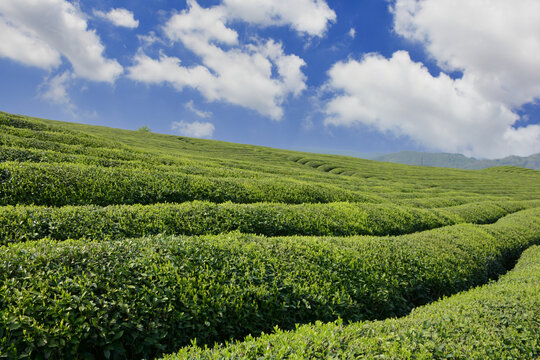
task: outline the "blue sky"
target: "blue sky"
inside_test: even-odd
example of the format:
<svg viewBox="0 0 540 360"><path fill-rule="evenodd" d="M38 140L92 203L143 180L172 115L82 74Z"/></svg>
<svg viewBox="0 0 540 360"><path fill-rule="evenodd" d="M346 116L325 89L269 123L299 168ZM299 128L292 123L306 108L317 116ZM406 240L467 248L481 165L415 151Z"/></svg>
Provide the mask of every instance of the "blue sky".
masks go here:
<svg viewBox="0 0 540 360"><path fill-rule="evenodd" d="M409 150L456 152L471 156L492 158L540 153L540 3L536 0L367 0L351 1L297 0L127 1L89 0L78 2L63 0L1 0L0 13L0 110L40 117L130 129L146 125L157 132L292 149L334 152L382 153Z"/></svg>

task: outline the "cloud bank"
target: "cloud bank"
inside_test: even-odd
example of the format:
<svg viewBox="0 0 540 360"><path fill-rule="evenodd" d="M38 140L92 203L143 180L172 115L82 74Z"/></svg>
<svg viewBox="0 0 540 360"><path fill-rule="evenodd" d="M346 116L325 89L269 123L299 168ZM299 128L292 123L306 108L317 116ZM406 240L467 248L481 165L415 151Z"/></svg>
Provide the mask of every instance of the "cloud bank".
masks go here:
<svg viewBox="0 0 540 360"><path fill-rule="evenodd" d="M381 131L409 137L429 149L463 153L467 155L491 158L509 155L527 155L540 151L540 125L534 125L518 128L512 127L519 118L516 111L519 107L540 98L540 72L537 67L540 56L540 2L533 0L517 0L510 2L503 0L479 1L457 0L396 0L391 8L394 18L394 31L406 39L421 44L444 72L436 76L432 75L423 64L412 61L406 51L398 51L389 59L376 54L368 54L361 59L335 63L329 72L328 90L337 93L326 107L326 125L343 126L368 125ZM462 72L462 76L456 80L447 75L456 71Z"/></svg>
<svg viewBox="0 0 540 360"><path fill-rule="evenodd" d="M529 102L540 96L540 71L538 71L538 59L540 59L540 2L535 0L515 0L511 1L501 0L479 1L455 0L398 0L392 8L395 20L394 25L395 32L407 39L421 43L443 69L449 71L464 71L463 79L488 98L514 106Z"/></svg>
<svg viewBox="0 0 540 360"><path fill-rule="evenodd" d="M85 16L77 7L65 0L1 0L0 5L0 57L6 57L21 63L46 69L52 69L61 65L63 56L72 64L74 75L93 81L113 83L122 73L124 68L115 60L109 59L104 56L105 49L95 31L88 29Z"/></svg>
<svg viewBox="0 0 540 360"><path fill-rule="evenodd" d="M237 0L224 0L222 4L208 8L202 8L195 0L188 0L188 8L171 16L162 28L166 38L173 44L181 44L196 55L200 60L199 64L187 67L182 65L181 59L162 54L157 58L152 58L141 49L133 60L133 64L128 70L128 77L136 81L153 84L168 84L181 91L186 87L197 89L208 101L222 101L254 110L266 117L279 121L283 116L283 104L289 96L298 96L306 87L306 77L302 70L305 65L304 60L293 54L286 54L281 43L273 40L250 39L246 42L241 43L237 32L227 25L235 21L242 21L262 26L282 26L287 25L302 35L323 36L329 23L335 20L335 14L323 0L280 1L256 0L245 1Z"/></svg>

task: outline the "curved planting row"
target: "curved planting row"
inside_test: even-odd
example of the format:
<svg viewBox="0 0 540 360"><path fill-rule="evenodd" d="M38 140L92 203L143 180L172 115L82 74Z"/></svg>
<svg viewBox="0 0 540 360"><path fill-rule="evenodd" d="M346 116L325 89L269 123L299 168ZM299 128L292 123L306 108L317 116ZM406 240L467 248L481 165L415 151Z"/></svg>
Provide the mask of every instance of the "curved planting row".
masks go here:
<svg viewBox="0 0 540 360"><path fill-rule="evenodd" d="M538 311L540 307L540 247L536 246L527 250L520 259L516 268L495 283L447 298L436 303L416 309L406 318L372 322L360 322L345 326L342 322L302 326L291 332L277 330L275 334L254 338L250 337L243 341L212 349L203 349L193 346L182 349L178 354L166 356L166 360L183 359L282 359L291 358L314 359L373 359L377 358L406 359L535 359L540 357L540 331Z"/></svg>
<svg viewBox="0 0 540 360"><path fill-rule="evenodd" d="M175 351L195 338L201 345L271 330L275 326L291 328L296 324L318 320L331 321L340 317L348 321L383 318L406 314L414 307L485 282L506 270L526 247L540 242L540 209L530 209L510 215L491 225L464 224L397 237L312 238L308 237L268 238L237 234L195 237L159 237L135 240L95 242L81 241L54 242L45 240L11 245L2 249L0 256L0 354L9 357L39 357L66 358L111 357L144 358Z"/></svg>
<svg viewBox="0 0 540 360"><path fill-rule="evenodd" d="M202 162L191 161L186 159L155 157L148 154L141 154L133 159L129 160L115 157L113 153L114 149L109 150L110 154L89 155L87 149L83 148L85 155L72 154L48 150L40 150L0 146L0 162L19 162L52 163L58 164L67 163L104 167L116 167L126 169L151 169L157 173L162 172L185 174L203 175L207 177L231 177L254 178L263 178L264 174L257 173L238 169L231 169L224 167L212 167ZM132 156L134 153L125 151Z"/></svg>
<svg viewBox="0 0 540 360"><path fill-rule="evenodd" d="M170 160L156 157L149 154L136 153L123 149L119 149L113 148L109 149L103 148L85 147L80 145L74 145L77 150L68 151L67 149L59 148L60 144L54 143L57 147L50 150L29 148L17 146L0 146L0 162L24 162L47 163L71 163L109 167L119 167L124 166L130 168L144 167L150 165L154 166L173 163ZM23 139L28 143L37 146L38 141L31 139ZM175 165L183 165L179 159Z"/></svg>
<svg viewBox="0 0 540 360"><path fill-rule="evenodd" d="M75 164L19 163L8 162L0 164L0 205L30 204L52 206L77 205L149 204L161 202L182 202L196 200L205 200L213 202L231 201L237 203L263 202L267 201L289 203L323 203L339 201L370 202L379 200L374 196L360 194L329 185L314 185L304 182L271 179L267 180L232 178L208 178L201 176L123 168L107 168Z"/></svg>
<svg viewBox="0 0 540 360"><path fill-rule="evenodd" d="M234 231L272 236L303 235L339 236L362 235L399 235L461 223L491 223L510 213L528 208L540 206L540 201L506 202L485 202L431 210L384 205L349 203L313 204L292 205L267 203L245 204L225 203L221 204L197 201L178 204L134 205L123 205L103 207L93 206L40 207L34 206L10 206L0 207L0 245L16 242L41 239L46 237L57 240L86 238L97 239L120 239L160 234L179 235L193 235L216 234Z"/></svg>
<svg viewBox="0 0 540 360"><path fill-rule="evenodd" d="M44 143L69 145L85 147L86 148L122 148L126 150L127 146L118 142L107 140L78 131L71 131L66 129L56 128L51 126L46 129L35 129L6 126L2 126L2 134L8 136L2 138L9 139L12 135L14 138L25 139L29 139Z"/></svg>

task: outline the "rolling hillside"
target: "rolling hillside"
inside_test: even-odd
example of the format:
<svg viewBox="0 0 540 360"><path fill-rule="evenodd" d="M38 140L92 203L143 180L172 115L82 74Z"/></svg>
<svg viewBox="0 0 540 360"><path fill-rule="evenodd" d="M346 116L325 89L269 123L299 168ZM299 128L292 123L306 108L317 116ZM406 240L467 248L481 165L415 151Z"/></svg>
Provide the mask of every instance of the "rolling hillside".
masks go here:
<svg viewBox="0 0 540 360"><path fill-rule="evenodd" d="M478 170L465 170L411 166L333 155L323 155L32 118L0 112L0 358L147 359L174 354L169 358L362 358L386 357L409 358L489 358L490 351L526 360L540 356L538 337L538 248L529 249L512 272L493 284L481 287L512 269L524 251L540 243L540 171L510 166Z"/></svg>

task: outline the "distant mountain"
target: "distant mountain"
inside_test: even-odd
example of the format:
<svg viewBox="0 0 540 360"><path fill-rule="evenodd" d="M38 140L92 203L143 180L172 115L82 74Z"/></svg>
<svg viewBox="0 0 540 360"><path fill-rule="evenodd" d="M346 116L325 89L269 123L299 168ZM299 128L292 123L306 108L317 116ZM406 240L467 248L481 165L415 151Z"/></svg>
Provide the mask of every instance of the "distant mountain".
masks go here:
<svg viewBox="0 0 540 360"><path fill-rule="evenodd" d="M369 158L373 160L412 165L453 168L466 169L483 169L498 166L517 166L531 169L540 170L540 153L526 157L512 156L506 157L502 159L488 160L481 160L467 157L461 154L439 153L433 153L409 151L394 153L371 157Z"/></svg>

